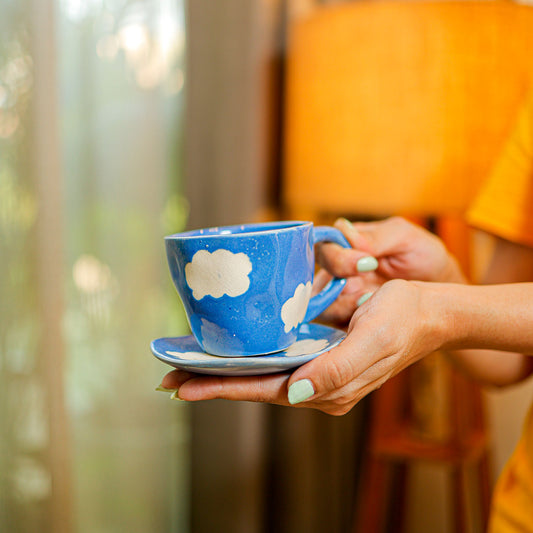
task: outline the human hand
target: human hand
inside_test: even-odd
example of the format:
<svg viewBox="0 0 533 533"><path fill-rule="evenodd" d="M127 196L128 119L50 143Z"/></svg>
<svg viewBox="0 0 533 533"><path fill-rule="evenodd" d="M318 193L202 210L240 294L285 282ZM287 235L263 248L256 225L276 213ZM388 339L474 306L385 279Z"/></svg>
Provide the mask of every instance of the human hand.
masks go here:
<svg viewBox="0 0 533 533"><path fill-rule="evenodd" d="M317 259L323 268L316 275L313 290L317 292L334 276L347 278L347 284L342 293L328 309L318 317L319 321L344 327L348 324L355 309L360 305L379 287L389 280L396 279L464 283L465 278L456 259L446 248L440 239L423 228L400 217L393 217L381 221L366 223L351 223L345 219L338 219L334 225L343 233L352 246L352 249L343 249L335 244L323 243L317 245ZM365 268L372 257L377 259L377 269L368 272Z"/></svg>
<svg viewBox="0 0 533 533"><path fill-rule="evenodd" d="M338 346L299 368L291 374L233 377L201 376L181 371L172 371L163 378L162 386L166 389L178 389L174 397L190 401L220 399L252 401L314 408L333 415L344 415L362 398L409 365L439 348L443 342L441 332L441 316L435 317L433 310L429 284L394 280L384 284L366 303L358 308L351 321L346 339Z"/></svg>

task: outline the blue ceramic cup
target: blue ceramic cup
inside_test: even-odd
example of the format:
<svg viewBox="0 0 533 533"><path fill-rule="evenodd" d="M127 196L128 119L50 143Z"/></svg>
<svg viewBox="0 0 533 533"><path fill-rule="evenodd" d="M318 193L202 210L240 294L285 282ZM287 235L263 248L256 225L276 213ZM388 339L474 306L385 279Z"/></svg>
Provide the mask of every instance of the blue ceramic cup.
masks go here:
<svg viewBox="0 0 533 533"><path fill-rule="evenodd" d="M301 324L312 320L334 301L344 287L346 280L335 278L318 294L311 298L311 288L315 269L314 244L320 241L334 242L344 247L351 247L339 230L325 226L314 227L311 222L285 221L203 229L176 234L165 237L167 257L171 275L185 308L191 329L197 341L206 353L224 356L250 356L271 353L285 349L295 341Z"/></svg>

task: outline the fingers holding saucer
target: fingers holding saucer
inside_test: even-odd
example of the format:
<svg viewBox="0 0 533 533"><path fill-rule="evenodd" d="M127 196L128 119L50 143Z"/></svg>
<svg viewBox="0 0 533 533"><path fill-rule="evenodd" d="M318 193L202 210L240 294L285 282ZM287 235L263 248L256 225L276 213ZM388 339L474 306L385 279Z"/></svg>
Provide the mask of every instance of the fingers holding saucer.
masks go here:
<svg viewBox="0 0 533 533"><path fill-rule="evenodd" d="M182 370L176 369L166 374L163 378L160 385L155 389L162 392L173 392L177 390L187 381L195 377L196 374Z"/></svg>
<svg viewBox="0 0 533 533"><path fill-rule="evenodd" d="M232 377L210 376L195 376L184 383L179 389L179 397L184 400L191 401L218 399L223 399L235 401L246 401L284 405L288 405L287 394L287 382L290 374L282 373L253 376L240 376Z"/></svg>

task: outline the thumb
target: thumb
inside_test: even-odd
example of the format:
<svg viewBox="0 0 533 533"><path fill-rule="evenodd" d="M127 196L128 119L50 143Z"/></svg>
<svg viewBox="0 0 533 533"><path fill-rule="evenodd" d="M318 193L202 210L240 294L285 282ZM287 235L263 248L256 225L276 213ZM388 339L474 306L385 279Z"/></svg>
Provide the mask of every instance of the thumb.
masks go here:
<svg viewBox="0 0 533 533"><path fill-rule="evenodd" d="M354 379L361 371L352 364L350 341L348 337L338 346L302 366L293 373L288 381L288 401L292 405L325 396L343 387Z"/></svg>

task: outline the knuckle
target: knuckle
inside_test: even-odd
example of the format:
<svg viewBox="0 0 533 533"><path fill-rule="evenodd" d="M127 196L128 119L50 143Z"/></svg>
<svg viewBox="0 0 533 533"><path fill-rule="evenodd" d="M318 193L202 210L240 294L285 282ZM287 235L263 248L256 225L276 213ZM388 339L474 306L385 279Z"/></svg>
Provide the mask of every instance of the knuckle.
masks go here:
<svg viewBox="0 0 533 533"><path fill-rule="evenodd" d="M329 264L330 272L334 275L340 276L344 275L345 271L345 267L344 254L338 253L329 257Z"/></svg>
<svg viewBox="0 0 533 533"><path fill-rule="evenodd" d="M394 225L402 226L406 226L410 224L409 223L405 218L401 216L396 215L391 217L387 220Z"/></svg>
<svg viewBox="0 0 533 533"><path fill-rule="evenodd" d="M348 392L344 392L341 394L336 394L329 397L323 401L323 405L325 406L322 410L334 416L342 416L348 413L356 403L354 395Z"/></svg>
<svg viewBox="0 0 533 533"><path fill-rule="evenodd" d="M219 377L214 377L212 381L211 387L212 393L214 399L224 399L227 393L226 389L225 389L223 380Z"/></svg>
<svg viewBox="0 0 533 533"><path fill-rule="evenodd" d="M333 402L334 406L334 410L340 415L346 414L346 413L350 411L351 407L352 398L342 397Z"/></svg>
<svg viewBox="0 0 533 533"><path fill-rule="evenodd" d="M260 403L273 402L274 399L270 390L265 381L259 380L252 396L252 401Z"/></svg>
<svg viewBox="0 0 533 533"><path fill-rule="evenodd" d="M352 370L347 358L342 358L340 359L328 359L325 363L324 373L326 377L326 388L329 390L336 390L340 388L348 382L352 374Z"/></svg>
<svg viewBox="0 0 533 533"><path fill-rule="evenodd" d="M336 405L332 407L328 410L328 413L334 416L338 417L346 415L351 409L351 405L349 404L343 404L341 405Z"/></svg>

